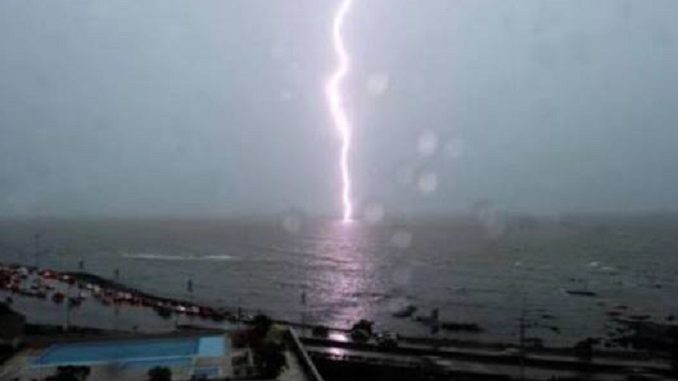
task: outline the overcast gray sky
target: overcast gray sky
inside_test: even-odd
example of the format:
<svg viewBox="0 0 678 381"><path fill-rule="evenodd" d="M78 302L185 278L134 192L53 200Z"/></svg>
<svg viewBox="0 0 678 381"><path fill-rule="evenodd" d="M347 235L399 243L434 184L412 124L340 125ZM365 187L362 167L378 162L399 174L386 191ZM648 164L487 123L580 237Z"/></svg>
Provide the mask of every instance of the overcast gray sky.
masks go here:
<svg viewBox="0 0 678 381"><path fill-rule="evenodd" d="M339 215L339 178L336 160L340 144L330 122L323 91L324 79L335 65L328 26L338 1L299 0L177 1L166 0L64 1L4 0L0 3L0 216L117 216L273 214L295 209L322 215ZM678 200L678 2L674 0L563 0L559 1L499 0L356 0L345 24L346 43L352 56L352 70L344 88L354 131L354 149L350 155L358 207L382 205L388 214L419 212L464 211L485 200L500 210L537 213L592 211L674 211Z"/></svg>

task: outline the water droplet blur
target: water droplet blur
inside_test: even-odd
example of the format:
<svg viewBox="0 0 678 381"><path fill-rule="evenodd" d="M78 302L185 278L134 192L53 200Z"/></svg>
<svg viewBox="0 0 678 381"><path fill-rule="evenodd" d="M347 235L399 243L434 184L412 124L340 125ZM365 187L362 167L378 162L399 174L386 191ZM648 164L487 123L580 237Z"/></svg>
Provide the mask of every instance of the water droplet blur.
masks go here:
<svg viewBox="0 0 678 381"><path fill-rule="evenodd" d="M369 76L367 83L367 89L369 94L373 96L380 96L384 94L388 90L389 84L389 78L388 74L384 73L376 73Z"/></svg>
<svg viewBox="0 0 678 381"><path fill-rule="evenodd" d="M296 233L300 231L303 223L303 217L298 213L291 213L283 217L282 224L283 228L289 233Z"/></svg>
<svg viewBox="0 0 678 381"><path fill-rule="evenodd" d="M397 230L391 237L391 243L393 247L400 249L406 249L410 247L412 242L412 235L409 231L403 230Z"/></svg>
<svg viewBox="0 0 678 381"><path fill-rule="evenodd" d="M499 218L496 214L492 214L482 221L485 229L486 234L491 238L497 238L504 234L505 226L503 222Z"/></svg>
<svg viewBox="0 0 678 381"><path fill-rule="evenodd" d="M282 101L288 101L292 99L293 98L293 94L292 92L288 90L283 90L285 91L282 91L280 96Z"/></svg>
<svg viewBox="0 0 678 381"><path fill-rule="evenodd" d="M410 266L401 265L395 268L392 273L392 281L395 286L403 287L408 285L411 283L412 275L412 270Z"/></svg>
<svg viewBox="0 0 678 381"><path fill-rule="evenodd" d="M497 238L504 234L505 226L504 222L496 212L489 201L485 201L476 204L474 207L474 213L478 222L481 226L488 237L493 238Z"/></svg>
<svg viewBox="0 0 678 381"><path fill-rule="evenodd" d="M436 135L433 131L427 130L420 134L418 138L417 145L417 150L419 154L423 157L430 157L434 155L438 147L438 139Z"/></svg>
<svg viewBox="0 0 678 381"><path fill-rule="evenodd" d="M611 266L605 266L601 268L602 271L608 273L614 273L616 272L616 268Z"/></svg>
<svg viewBox="0 0 678 381"><path fill-rule="evenodd" d="M385 211L383 204L377 202L373 202L366 205L364 209L364 217L365 221L371 224L375 224L380 222L383 220Z"/></svg>
<svg viewBox="0 0 678 381"><path fill-rule="evenodd" d="M461 157L464 153L464 143L462 139L451 139L445 144L444 148L444 152L445 156L451 159L456 159Z"/></svg>
<svg viewBox="0 0 678 381"><path fill-rule="evenodd" d="M432 171L423 171L419 176L417 184L419 191L424 195L428 195L433 193L437 190L438 184L438 178L436 173Z"/></svg>

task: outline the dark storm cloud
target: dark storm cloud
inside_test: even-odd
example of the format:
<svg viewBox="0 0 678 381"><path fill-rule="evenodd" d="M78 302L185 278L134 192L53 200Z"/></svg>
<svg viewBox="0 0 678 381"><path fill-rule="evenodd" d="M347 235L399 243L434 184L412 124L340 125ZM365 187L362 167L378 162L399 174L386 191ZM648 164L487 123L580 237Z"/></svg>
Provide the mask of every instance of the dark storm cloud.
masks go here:
<svg viewBox="0 0 678 381"><path fill-rule="evenodd" d="M207 1L196 3L168 1L7 1L0 2L0 215L213 215L275 213L297 207L312 214L338 213L337 141L329 123L322 90L324 77L334 65L327 27L335 1ZM347 42L353 54L353 70L346 89L356 137L352 159L358 202L382 204L388 213L468 210L479 201L488 200L501 209L530 212L669 209L678 202L678 172L672 169L678 160L678 117L674 104L678 98L677 3L673 1L425 1L357 0L346 26Z"/></svg>

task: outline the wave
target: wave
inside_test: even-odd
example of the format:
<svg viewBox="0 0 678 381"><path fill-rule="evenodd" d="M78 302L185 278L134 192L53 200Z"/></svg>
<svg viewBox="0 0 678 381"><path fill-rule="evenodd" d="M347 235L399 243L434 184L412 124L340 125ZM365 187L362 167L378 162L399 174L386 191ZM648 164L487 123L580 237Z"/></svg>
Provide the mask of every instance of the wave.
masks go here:
<svg viewBox="0 0 678 381"><path fill-rule="evenodd" d="M355 263L352 260L345 258L338 254L336 256L318 253L319 250L314 250L294 249L278 246L274 246L254 245L253 248L262 251L281 254L285 254L296 257L300 256L309 257L318 260L340 265L351 263Z"/></svg>
<svg viewBox="0 0 678 381"><path fill-rule="evenodd" d="M238 258L224 254L220 255L180 255L164 254L142 253L120 253L123 258L143 260L173 261L230 261Z"/></svg>

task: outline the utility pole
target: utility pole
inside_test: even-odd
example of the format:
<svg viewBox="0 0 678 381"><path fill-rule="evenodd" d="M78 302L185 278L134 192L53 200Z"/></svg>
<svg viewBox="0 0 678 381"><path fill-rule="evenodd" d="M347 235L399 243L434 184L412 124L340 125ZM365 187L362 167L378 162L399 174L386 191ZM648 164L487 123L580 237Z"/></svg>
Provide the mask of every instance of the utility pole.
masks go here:
<svg viewBox="0 0 678 381"><path fill-rule="evenodd" d="M193 280L190 278L188 278L187 283L187 289L189 296L189 300L192 304L193 302L193 297L194 287Z"/></svg>
<svg viewBox="0 0 678 381"><path fill-rule="evenodd" d="M194 287L193 280L190 278L187 279L187 283L186 285L189 299L190 307L192 310L194 303ZM190 320L194 319L193 318L192 312L188 314L189 321Z"/></svg>

